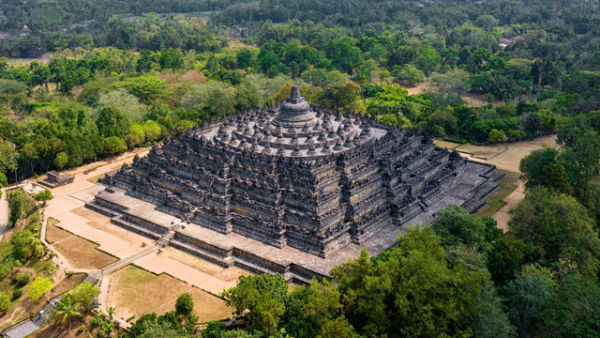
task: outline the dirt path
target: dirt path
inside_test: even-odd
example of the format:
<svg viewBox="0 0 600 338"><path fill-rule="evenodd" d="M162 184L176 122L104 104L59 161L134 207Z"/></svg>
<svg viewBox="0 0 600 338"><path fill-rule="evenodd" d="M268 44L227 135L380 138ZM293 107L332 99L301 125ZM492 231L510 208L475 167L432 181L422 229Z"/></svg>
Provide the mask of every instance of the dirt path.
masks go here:
<svg viewBox="0 0 600 338"><path fill-rule="evenodd" d="M512 193L507 196L504 200L507 204L495 213L493 217L497 221L497 226L505 231L505 232L509 230L508 223L510 219L510 215L509 211L513 208L524 198L525 194L525 189L524 184L521 180L518 187Z"/></svg>

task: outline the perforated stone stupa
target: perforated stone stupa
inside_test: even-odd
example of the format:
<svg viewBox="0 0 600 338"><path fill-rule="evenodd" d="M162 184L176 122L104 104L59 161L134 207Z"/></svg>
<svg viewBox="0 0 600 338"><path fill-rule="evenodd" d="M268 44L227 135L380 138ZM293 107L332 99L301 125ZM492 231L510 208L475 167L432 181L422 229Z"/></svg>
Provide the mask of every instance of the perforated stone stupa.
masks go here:
<svg viewBox="0 0 600 338"><path fill-rule="evenodd" d="M410 222L426 224L441 209L452 203L461 205L471 212L482 206L487 195L496 188L501 175L493 166L469 161L459 155L436 147L431 140L415 133L384 125L362 116L346 115L312 107L301 97L297 87L293 87L290 96L280 106L249 110L219 121L193 129L152 148L149 154L105 177L103 183L108 186L87 206L111 217L114 223L224 265L238 265L254 271L283 273L290 279L301 280L316 276L327 276L330 267L356 255L364 245L372 254L377 254L393 245L399 233L405 231Z"/></svg>

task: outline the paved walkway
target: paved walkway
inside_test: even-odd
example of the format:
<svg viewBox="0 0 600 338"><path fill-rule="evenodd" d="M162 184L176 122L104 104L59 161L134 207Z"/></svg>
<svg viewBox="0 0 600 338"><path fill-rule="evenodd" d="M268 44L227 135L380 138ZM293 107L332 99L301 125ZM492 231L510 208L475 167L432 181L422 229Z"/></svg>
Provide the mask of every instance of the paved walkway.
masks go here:
<svg viewBox="0 0 600 338"><path fill-rule="evenodd" d="M3 332L2 335L12 338L18 338L25 337L31 334L36 331L40 328L31 320L26 321L21 323Z"/></svg>

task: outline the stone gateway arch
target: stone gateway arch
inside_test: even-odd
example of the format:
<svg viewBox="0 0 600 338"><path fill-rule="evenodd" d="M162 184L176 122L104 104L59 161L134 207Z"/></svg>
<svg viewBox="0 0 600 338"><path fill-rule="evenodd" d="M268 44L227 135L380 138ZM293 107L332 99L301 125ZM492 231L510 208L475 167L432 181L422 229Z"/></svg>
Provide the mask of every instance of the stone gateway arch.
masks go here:
<svg viewBox="0 0 600 338"><path fill-rule="evenodd" d="M495 189L502 174L490 165L469 161L458 154L436 147L431 140L416 133L381 124L372 119L311 107L300 94L297 87L293 87L290 96L279 106L254 109L187 131L154 147L145 158L135 158L132 166L126 165L101 180L107 187L87 206L112 218L112 222L155 239L168 237L165 243L225 266L237 265L256 272L279 272L288 278L301 282L313 276L326 277L331 267L357 255L362 246L375 255L395 244L396 238L412 223L430 222L437 212L450 204L459 204L472 213L483 205L485 197Z"/></svg>

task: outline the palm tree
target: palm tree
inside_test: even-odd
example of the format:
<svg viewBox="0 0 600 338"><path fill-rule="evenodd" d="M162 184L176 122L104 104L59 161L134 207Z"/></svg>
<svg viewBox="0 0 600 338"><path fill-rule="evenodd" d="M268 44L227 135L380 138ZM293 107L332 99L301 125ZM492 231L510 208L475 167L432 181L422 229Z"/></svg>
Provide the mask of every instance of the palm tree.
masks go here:
<svg viewBox="0 0 600 338"><path fill-rule="evenodd" d="M61 299L57 304L57 308L53 314L54 320L63 325L67 325L70 332L72 320L76 318L82 317L82 314L77 310L78 306L76 303L75 304L70 296L71 295L67 295Z"/></svg>

